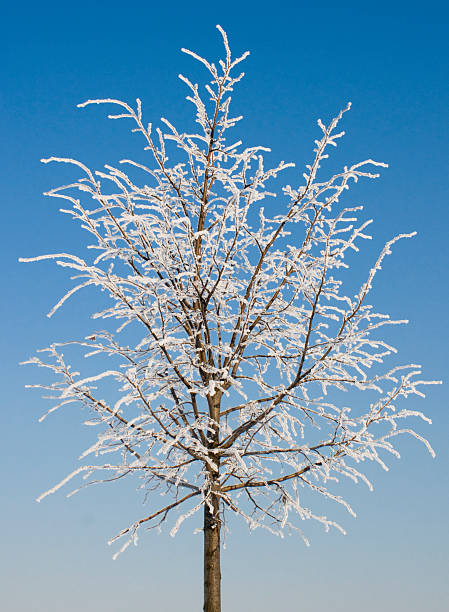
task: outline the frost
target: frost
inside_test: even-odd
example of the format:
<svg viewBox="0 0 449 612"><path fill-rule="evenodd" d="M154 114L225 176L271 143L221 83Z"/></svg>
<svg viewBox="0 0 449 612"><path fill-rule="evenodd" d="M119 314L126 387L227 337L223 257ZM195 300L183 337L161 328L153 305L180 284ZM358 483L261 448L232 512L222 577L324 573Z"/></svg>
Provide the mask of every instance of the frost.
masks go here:
<svg viewBox="0 0 449 612"><path fill-rule="evenodd" d="M419 410L404 408L402 402L423 396L422 387L436 382L422 380L419 365L389 366L385 362L396 349L380 336L387 326L407 323L376 312L368 301L375 277L397 241L415 233L400 234L385 245L355 296L345 289L340 270L348 267L347 253L357 256L370 222L359 218L362 208L340 204L353 182L376 178L385 164L369 159L343 168L332 177L323 173L322 163L344 135L339 126L350 104L327 123L319 119L314 154L296 183L275 189L272 182L295 164L282 162L272 168L263 156L270 150L263 146L246 147L229 132L242 116L230 115L231 92L243 76L233 70L248 54L233 59L225 32L218 26L225 47L224 58L215 64L183 48L209 72L205 90L180 74L193 109L198 133L184 132L164 118L158 128L144 122L141 100L132 105L113 98L90 99L78 106L111 105L118 110L111 119L130 119L152 161L121 160L132 174L107 164L102 171L91 171L85 164L69 158L52 157L41 161L70 164L79 177L71 183L47 192L70 206L62 209L90 235L91 245L84 258L66 253L20 259L25 262L50 260L74 273L75 282L51 310L49 317L76 292L92 285L110 301L92 316L104 329L86 329L82 339L52 345L27 362L53 371L56 381L37 385L53 402L48 414L67 404L78 403L90 413L84 424L98 428L96 441L79 456L81 461L94 454L96 465L82 465L37 499L55 492L83 472L84 486L135 475L152 502L152 512L124 529L112 540L125 539L115 557L136 539L140 527L159 527L174 512L180 512L170 532L175 535L183 521L206 506L224 526L228 513L240 516L251 529L264 528L277 535L294 532L309 543L297 524L310 519L345 533L340 525L308 507L315 496L340 504L354 516L351 506L335 492L339 477L372 486L360 466L370 460L387 470L386 455L400 456L393 444L398 435L408 434L423 442L433 456L432 447L418 432L397 425L414 417L430 422ZM70 361L79 362L83 355L83 375L70 368ZM166 503L152 493L156 489L170 499ZM102 464L104 454L115 459Z"/></svg>

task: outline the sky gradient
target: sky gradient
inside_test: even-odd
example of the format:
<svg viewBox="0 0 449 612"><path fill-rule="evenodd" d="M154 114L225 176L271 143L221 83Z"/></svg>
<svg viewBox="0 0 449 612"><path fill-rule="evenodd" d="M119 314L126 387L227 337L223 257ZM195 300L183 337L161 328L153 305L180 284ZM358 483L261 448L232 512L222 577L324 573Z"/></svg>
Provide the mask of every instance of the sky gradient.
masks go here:
<svg viewBox="0 0 449 612"><path fill-rule="evenodd" d="M81 294L49 320L45 315L70 285L68 275L50 263L18 264L18 258L59 251L82 253L86 238L58 209L58 202L40 194L75 177L71 169L41 165L39 159L53 155L74 157L96 168L129 156L143 160L145 155L126 122L108 122L106 108L77 109L76 104L90 98L115 97L132 102L140 96L147 119L156 122L163 115L179 127L192 125L192 115L178 72L199 80L205 73L179 49L185 46L215 61L223 50L215 24L224 26L235 54L252 51L243 69L247 75L233 98L234 115L245 115L238 132L246 144L271 146L273 160L295 161L299 169L310 160L319 117L327 121L351 100L353 106L342 124L347 134L330 164L341 165L370 157L390 163L380 179L358 185L345 198L347 206L363 203L373 237L353 265L354 283L362 279L386 240L399 233L417 230L417 238L397 244L377 278L371 301L379 311L410 320L409 326L392 329L388 337L399 349L401 363L422 363L424 378L447 381L449 288L448 283L449 74L448 9L441 3L422 4L377 2L370 8L348 1L340 10L324 3L317 9L300 2L155 3L80 2L69 7L63 3L16 3L3 10L0 43L2 57L0 102L3 233L0 258L3 298L0 302L3 407L2 478L0 583L5 612L100 612L200 610L202 605L202 540L191 533L197 525L187 521L174 540L167 532L142 534L140 543L113 562L107 539L146 511L133 483L90 489L66 500L63 491L37 504L34 499L76 467L78 455L89 445L92 433L81 425L82 414L74 409L60 412L41 424L36 421L50 405L23 385L37 381L40 373L17 365L43 346L83 334L90 307L88 294ZM433 426L417 423L415 428L429 439L438 454L433 460L419 441L404 438L399 446L402 460L388 459L389 473L369 465L375 491L342 482L341 490L358 514L356 520L329 504L322 511L343 524L349 534L324 534L319 525L305 525L312 547L293 537L282 540L232 521L223 556L223 612L329 609L335 612L419 612L442 612L449 607L448 384L430 388L426 399L412 404L433 419Z"/></svg>

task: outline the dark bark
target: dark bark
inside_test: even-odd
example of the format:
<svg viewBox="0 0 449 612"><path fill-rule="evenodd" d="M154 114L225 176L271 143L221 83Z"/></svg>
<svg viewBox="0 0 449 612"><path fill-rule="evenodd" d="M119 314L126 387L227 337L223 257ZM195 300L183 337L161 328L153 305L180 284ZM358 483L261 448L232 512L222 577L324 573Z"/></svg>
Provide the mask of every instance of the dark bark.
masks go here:
<svg viewBox="0 0 449 612"><path fill-rule="evenodd" d="M218 496L212 495L211 503L213 508L213 513L207 504L204 505L204 603L203 612L221 612L221 580L220 557L220 530L221 524L220 522L219 509L220 504Z"/></svg>

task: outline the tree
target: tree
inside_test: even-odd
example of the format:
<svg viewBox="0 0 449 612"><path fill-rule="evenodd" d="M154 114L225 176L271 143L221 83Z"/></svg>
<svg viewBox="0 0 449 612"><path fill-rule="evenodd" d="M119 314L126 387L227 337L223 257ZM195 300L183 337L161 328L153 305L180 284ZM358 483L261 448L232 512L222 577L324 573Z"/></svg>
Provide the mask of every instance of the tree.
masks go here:
<svg viewBox="0 0 449 612"><path fill-rule="evenodd" d="M78 106L113 104L120 110L111 119L131 119L151 158L151 165L122 159L129 173L113 166L94 172L77 160L53 157L42 161L74 164L84 175L73 183L49 191L48 195L66 200L71 207L64 210L92 236L91 257L62 253L29 258L21 261L55 260L58 265L74 270L79 281L51 310L49 317L76 291L93 285L105 293L109 302L92 317L104 321L105 330L90 331L84 339L54 344L27 362L52 370L58 380L37 385L57 401L48 412L74 402L87 408L91 416L85 423L99 428L97 440L81 457L109 455L114 460L84 464L39 498L54 492L83 471L88 484L116 479L138 474L146 491L163 488L171 501L132 523L111 540L124 539L118 554L137 538L140 527L159 527L175 509L180 509L170 533L174 535L185 519L203 511L204 559L204 612L220 612L220 535L227 513L241 516L252 529L261 526L276 534L299 531L297 520L313 519L343 531L337 523L311 510L303 499L309 490L353 509L329 486L340 476L372 485L358 466L366 459L384 466L383 452L398 456L393 438L407 432L430 446L420 435L399 425L405 417L417 416L429 421L422 413L397 406L401 398L423 394L419 365L381 367L394 349L380 337L381 327L405 323L375 312L367 300L375 275L395 241L414 234L401 234L387 243L355 296L346 295L342 277L349 251L356 251L370 221L357 221L361 207L340 208L338 201L354 180L377 177L372 168L386 165L369 159L345 168L330 178L321 178L321 164L343 133L336 130L349 105L327 125L318 120L321 136L315 142L314 157L297 186L284 185L275 215L266 216L262 203L273 195L265 186L294 164L282 162L274 168L265 168L263 147L243 147L242 142L227 141L228 132L242 118L230 116L230 94L244 74L233 75L248 52L233 61L225 32L218 26L224 41L225 57L217 66L188 50L182 49L206 67L210 80L202 98L198 85L179 75L190 90L188 100L194 105L198 133L179 132L167 119L161 119L165 132L144 123L140 99L134 107L115 99L90 100ZM92 367L84 376L72 370L62 351L89 357ZM353 409L342 403L341 391L349 391ZM86 209L76 192L94 203ZM171 162L166 147L173 147Z"/></svg>

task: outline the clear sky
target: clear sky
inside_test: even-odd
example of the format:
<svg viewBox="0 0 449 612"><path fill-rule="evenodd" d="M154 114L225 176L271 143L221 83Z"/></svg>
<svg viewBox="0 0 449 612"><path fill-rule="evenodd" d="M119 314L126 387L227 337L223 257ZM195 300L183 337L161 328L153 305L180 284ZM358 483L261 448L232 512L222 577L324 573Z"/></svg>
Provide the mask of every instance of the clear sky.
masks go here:
<svg viewBox="0 0 449 612"><path fill-rule="evenodd" d="M216 22L226 29L234 52L252 51L245 67L246 77L234 98L234 113L246 116L241 130L248 143L272 146L274 158L307 164L317 132L316 118L329 119L350 100L354 106L343 122L347 135L335 159L350 162L369 157L391 164L379 180L359 186L345 202L365 204L375 240L366 247L353 271L359 280L385 241L401 231L418 230L416 239L399 243L378 277L373 297L377 309L411 321L408 327L394 330L390 338L400 349L402 362L423 363L425 377L447 380L448 346L448 280L449 78L449 12L444 3L383 2L357 3L268 2L85 2L11 2L2 8L0 32L1 74L0 106L3 232L0 258L3 298L0 302L2 329L2 476L0 586L4 612L119 612L143 610L150 612L194 611L202 608L202 538L191 534L196 525L188 522L175 539L151 532L115 562L105 540L145 511L133 486L94 488L67 500L62 492L37 504L33 499L68 473L91 440L76 410L62 412L40 425L36 421L48 405L23 384L36 379L36 373L16 364L50 342L81 335L89 306L87 294L76 299L50 321L45 315L71 281L51 264L18 265L18 257L58 251L80 252L84 238L58 210L58 201L45 198L40 193L73 177L68 170L40 164L40 158L52 155L72 156L96 167L139 153L136 137L129 134L126 123L108 122L104 108L76 109L76 104L92 97L142 98L147 118L156 122L162 114L179 126L192 119L178 72L200 78L200 70L179 48L188 47L214 60L221 51ZM295 538L280 540L258 531L249 534L241 524L232 524L223 558L224 611L321 610L363 612L442 612L449 608L448 384L430 389L427 399L414 404L433 419L434 425L416 425L437 450L435 461L416 440L401 441L402 460L389 459L390 472L369 469L376 490L344 485L343 491L359 515L356 520L329 506L322 511L342 521L349 535L327 534L309 525L310 550Z"/></svg>

